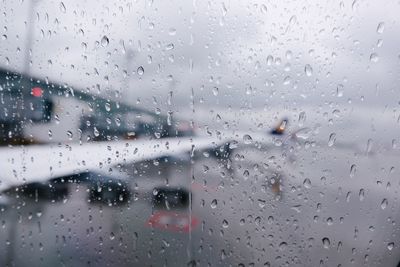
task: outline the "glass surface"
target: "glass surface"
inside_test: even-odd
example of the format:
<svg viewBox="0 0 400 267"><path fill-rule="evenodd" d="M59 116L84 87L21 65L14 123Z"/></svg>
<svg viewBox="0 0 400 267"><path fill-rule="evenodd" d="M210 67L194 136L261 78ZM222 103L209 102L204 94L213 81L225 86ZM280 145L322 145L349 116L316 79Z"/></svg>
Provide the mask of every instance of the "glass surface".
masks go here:
<svg viewBox="0 0 400 267"><path fill-rule="evenodd" d="M3 0L0 4L0 266L386 266L399 266L400 258L399 198L400 140L400 19L400 1L152 1L93 1Z"/></svg>

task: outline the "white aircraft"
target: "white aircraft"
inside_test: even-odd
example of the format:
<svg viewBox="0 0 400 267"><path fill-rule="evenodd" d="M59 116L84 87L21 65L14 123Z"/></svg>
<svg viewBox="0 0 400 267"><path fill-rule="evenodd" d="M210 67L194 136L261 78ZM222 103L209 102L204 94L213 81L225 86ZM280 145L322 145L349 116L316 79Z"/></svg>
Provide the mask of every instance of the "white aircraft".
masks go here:
<svg viewBox="0 0 400 267"><path fill-rule="evenodd" d="M2 162L0 178L0 192L5 190L11 187L34 182L43 182L55 178L70 175L93 171L106 170L111 166L119 164L131 163L154 159L162 157L180 155L186 152L194 153L194 151L200 151L219 148L217 147L224 145L227 141L223 139L199 138L161 138L163 139L143 140L121 141L88 143L82 144L77 143L61 144L36 145L0 148L0 162Z"/></svg>
<svg viewBox="0 0 400 267"><path fill-rule="evenodd" d="M224 132L216 137L180 137L145 140L131 140L88 143L75 143L38 145L7 147L0 148L1 173L0 178L0 192L15 186L35 182L41 182L64 176L89 172L105 172L112 166L119 164L126 164L170 156L178 156L188 152L213 150L217 155L222 156L229 150L243 147L256 149L264 155L248 154L248 159L255 156L263 158L273 164L277 170L296 168L294 162L303 157L304 153L308 148L321 151L320 155L346 150L357 155L371 156L375 153L395 152L396 132L390 130L393 118L392 114L388 112L380 115L377 111L366 118L363 114L350 111L341 118L335 117L336 122L331 122L329 116L307 112L308 116L307 122L298 123L292 117L284 116L266 132ZM374 130L362 132L358 129L370 126ZM378 120L374 121L374 116L380 116ZM340 129L335 133L333 129Z"/></svg>

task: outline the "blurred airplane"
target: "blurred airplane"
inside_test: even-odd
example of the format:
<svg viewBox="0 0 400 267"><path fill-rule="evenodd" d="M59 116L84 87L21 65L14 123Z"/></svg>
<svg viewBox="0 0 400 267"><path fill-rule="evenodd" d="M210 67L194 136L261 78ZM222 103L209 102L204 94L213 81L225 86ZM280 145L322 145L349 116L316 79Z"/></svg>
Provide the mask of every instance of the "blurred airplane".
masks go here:
<svg viewBox="0 0 400 267"><path fill-rule="evenodd" d="M80 143L38 145L7 147L0 148L0 162L2 162L2 171L0 175L0 192L5 190L11 187L34 182L43 182L55 178L70 175L93 171L108 171L110 167L115 165L131 163L188 153L193 156L196 151L215 149L226 144L227 140L204 138L191 138L183 137L181 138L168 138L148 140L136 140L105 142L78 144Z"/></svg>
<svg viewBox="0 0 400 267"><path fill-rule="evenodd" d="M17 72L0 68L0 145L15 144L41 144L55 142L65 142L78 141L82 142L129 139L141 137L165 137L178 136L179 132L171 116L156 113L143 108L127 104L119 100L118 93L108 88L100 95L100 88L75 88L67 84L62 84L35 77L29 77Z"/></svg>

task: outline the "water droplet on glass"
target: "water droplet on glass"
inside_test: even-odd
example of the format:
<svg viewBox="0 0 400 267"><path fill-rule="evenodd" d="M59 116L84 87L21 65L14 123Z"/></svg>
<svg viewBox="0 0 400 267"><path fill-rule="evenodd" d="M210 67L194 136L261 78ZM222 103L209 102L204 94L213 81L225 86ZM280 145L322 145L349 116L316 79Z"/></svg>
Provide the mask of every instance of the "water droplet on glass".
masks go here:
<svg viewBox="0 0 400 267"><path fill-rule="evenodd" d="M170 28L168 33L169 33L170 36L172 36L176 35L176 29L174 28Z"/></svg>
<svg viewBox="0 0 400 267"><path fill-rule="evenodd" d="M61 1L59 7L61 12L64 13L66 13L66 8L64 3L62 2Z"/></svg>
<svg viewBox="0 0 400 267"><path fill-rule="evenodd" d="M287 243L286 242L282 242L279 244L279 248L281 251L286 249L287 245Z"/></svg>
<svg viewBox="0 0 400 267"><path fill-rule="evenodd" d="M222 227L224 228L228 228L229 226L229 225L228 221L224 219L222 223Z"/></svg>
<svg viewBox="0 0 400 267"><path fill-rule="evenodd" d="M301 207L303 206L299 205L295 205L290 208L298 213L301 213Z"/></svg>
<svg viewBox="0 0 400 267"><path fill-rule="evenodd" d="M98 127L94 127L93 132L95 137L99 137L100 133L98 129L96 128Z"/></svg>
<svg viewBox="0 0 400 267"><path fill-rule="evenodd" d="M210 205L212 209L215 209L217 207L218 203L216 199L213 199Z"/></svg>
<svg viewBox="0 0 400 267"><path fill-rule="evenodd" d="M303 182L303 186L308 189L311 188L311 183L310 179L306 178Z"/></svg>
<svg viewBox="0 0 400 267"><path fill-rule="evenodd" d="M112 232L111 231L109 238L111 239L109 240L114 240L115 238L115 234Z"/></svg>
<svg viewBox="0 0 400 267"><path fill-rule="evenodd" d="M267 64L268 66L272 65L273 61L273 57L270 55L268 56L267 57Z"/></svg>
<svg viewBox="0 0 400 267"><path fill-rule="evenodd" d="M382 210L386 209L386 208L388 204L388 200L386 198L382 200L381 204L381 208Z"/></svg>
<svg viewBox="0 0 400 267"><path fill-rule="evenodd" d="M246 95L251 95L253 91L253 90L251 86L247 86L246 89Z"/></svg>
<svg viewBox="0 0 400 267"><path fill-rule="evenodd" d="M167 51L170 50L174 49L174 44L171 43L167 45L166 46L165 48Z"/></svg>
<svg viewBox="0 0 400 267"><path fill-rule="evenodd" d="M303 111L299 113L298 121L300 126L302 126L306 120L306 113Z"/></svg>
<svg viewBox="0 0 400 267"><path fill-rule="evenodd" d="M109 40L107 36L103 36L101 40L101 44L103 47L107 47L109 43Z"/></svg>
<svg viewBox="0 0 400 267"><path fill-rule="evenodd" d="M306 76L310 77L311 75L312 77L313 71L312 67L308 64L306 64L305 67L304 71L305 71Z"/></svg>
<svg viewBox="0 0 400 267"><path fill-rule="evenodd" d="M260 208L261 208L265 207L266 203L266 200L262 199L258 199L258 203Z"/></svg>
<svg viewBox="0 0 400 267"><path fill-rule="evenodd" d="M380 22L377 27L376 31L378 34L382 34L384 30L385 26L384 22Z"/></svg>
<svg viewBox="0 0 400 267"><path fill-rule="evenodd" d="M387 248L390 252L394 247L394 243L392 242L390 243L388 243Z"/></svg>
<svg viewBox="0 0 400 267"><path fill-rule="evenodd" d="M329 147L333 146L336 140L336 135L335 133L331 133L329 137L328 144Z"/></svg>
<svg viewBox="0 0 400 267"><path fill-rule="evenodd" d="M245 144L251 144L252 142L253 141L251 136L247 134L246 134L243 136L243 140Z"/></svg>
<svg viewBox="0 0 400 267"><path fill-rule="evenodd" d="M365 190L364 189L360 189L359 194L359 200L362 201L364 200L365 196Z"/></svg>
<svg viewBox="0 0 400 267"><path fill-rule="evenodd" d="M107 102L105 105L106 112L107 110L109 112L111 109L111 104Z"/></svg>
<svg viewBox="0 0 400 267"><path fill-rule="evenodd" d="M322 239L323 245L323 246L325 249L329 249L330 245L330 241L329 238L326 237Z"/></svg>
<svg viewBox="0 0 400 267"><path fill-rule="evenodd" d="M170 127L172 124L172 114L173 112L172 111L168 111L167 116L167 123Z"/></svg>
<svg viewBox="0 0 400 267"><path fill-rule="evenodd" d="M213 87L212 91L214 96L217 96L219 92L219 89L217 87Z"/></svg>
<svg viewBox="0 0 400 267"><path fill-rule="evenodd" d="M354 0L352 4L352 10L355 11L358 9L358 0Z"/></svg>
<svg viewBox="0 0 400 267"><path fill-rule="evenodd" d="M137 69L137 71L138 75L142 76L144 73L144 68L141 66L140 65Z"/></svg>
<svg viewBox="0 0 400 267"><path fill-rule="evenodd" d="M342 84L338 84L340 85L337 85L336 92L336 96L338 97L342 97L344 92L344 86Z"/></svg>
<svg viewBox="0 0 400 267"><path fill-rule="evenodd" d="M260 9L261 13L266 14L267 14L267 7L263 4L262 4Z"/></svg>
<svg viewBox="0 0 400 267"><path fill-rule="evenodd" d="M379 58L377 54L376 53L372 53L370 56L370 61L375 63L378 62Z"/></svg>
<svg viewBox="0 0 400 267"><path fill-rule="evenodd" d="M158 193L158 189L154 188L152 192L155 197Z"/></svg>
<svg viewBox="0 0 400 267"><path fill-rule="evenodd" d="M243 175L244 180L247 180L250 174L248 170L246 170L248 169L244 170Z"/></svg>
<svg viewBox="0 0 400 267"><path fill-rule="evenodd" d="M373 143L373 140L372 139L368 139L367 143L366 152L367 154L371 152Z"/></svg>
<svg viewBox="0 0 400 267"><path fill-rule="evenodd" d="M71 140L73 136L73 133L71 131L67 131L67 137Z"/></svg>
<svg viewBox="0 0 400 267"><path fill-rule="evenodd" d="M284 86L285 85L289 85L291 82L291 77L290 76L286 76L283 81Z"/></svg>
<svg viewBox="0 0 400 267"><path fill-rule="evenodd" d="M352 166L351 164L350 171L350 175L349 173L350 177L354 177L356 172L357 167L354 163Z"/></svg>

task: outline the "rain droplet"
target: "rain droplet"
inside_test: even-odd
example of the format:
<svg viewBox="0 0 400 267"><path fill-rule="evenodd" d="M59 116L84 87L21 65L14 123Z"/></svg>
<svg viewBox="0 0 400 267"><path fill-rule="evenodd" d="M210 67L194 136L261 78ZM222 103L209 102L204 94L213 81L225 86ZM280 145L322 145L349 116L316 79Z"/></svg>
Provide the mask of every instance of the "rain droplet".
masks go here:
<svg viewBox="0 0 400 267"><path fill-rule="evenodd" d="M354 163L352 166L351 164L350 172L350 176L351 178L355 176L356 171L357 167Z"/></svg>
<svg viewBox="0 0 400 267"><path fill-rule="evenodd" d="M170 28L169 31L169 35L172 36L176 35L176 29L174 28Z"/></svg>
<svg viewBox="0 0 400 267"><path fill-rule="evenodd" d="M66 13L66 8L64 3L62 2L61 1L59 7L61 12L64 13Z"/></svg>
<svg viewBox="0 0 400 267"><path fill-rule="evenodd" d="M229 225L228 221L224 219L222 223L222 227L224 228L228 228L229 226Z"/></svg>
<svg viewBox="0 0 400 267"><path fill-rule="evenodd" d="M364 189L360 189L359 194L359 200L362 201L364 200L365 196L365 190Z"/></svg>
<svg viewBox="0 0 400 267"><path fill-rule="evenodd" d="M250 174L248 170L246 170L248 169L244 170L243 174L244 180L247 180Z"/></svg>
<svg viewBox="0 0 400 267"><path fill-rule="evenodd" d="M109 238L111 239L109 240L114 240L115 238L115 234L112 232L111 231Z"/></svg>
<svg viewBox="0 0 400 267"><path fill-rule="evenodd" d="M210 206L211 206L212 209L215 209L217 207L218 203L216 199L213 199Z"/></svg>
<svg viewBox="0 0 400 267"><path fill-rule="evenodd" d="M262 12L260 13L267 14L267 8L264 4L262 5L261 6L260 11Z"/></svg>
<svg viewBox="0 0 400 267"><path fill-rule="evenodd" d="M322 239L323 245L323 246L325 249L329 249L330 245L330 241L329 238L326 237Z"/></svg>
<svg viewBox="0 0 400 267"><path fill-rule="evenodd" d="M313 71L312 67L308 64L306 64L304 70L307 77L308 75L308 77L312 76L313 72Z"/></svg>
<svg viewBox="0 0 400 267"><path fill-rule="evenodd" d="M109 41L108 37L104 35L101 40L101 44L103 47L107 47L109 43Z"/></svg>
<svg viewBox="0 0 400 267"><path fill-rule="evenodd" d="M352 10L355 11L358 9L358 1L356 0L354 0L352 4Z"/></svg>
<svg viewBox="0 0 400 267"><path fill-rule="evenodd" d="M213 87L212 91L214 96L217 96L219 92L219 89L217 87Z"/></svg>
<svg viewBox="0 0 400 267"><path fill-rule="evenodd" d="M337 85L336 92L336 96L338 97L342 97L343 95L344 90L344 86L342 84L338 84L340 85Z"/></svg>
<svg viewBox="0 0 400 267"><path fill-rule="evenodd" d="M387 199L383 199L381 203L381 208L382 210L386 209L386 208L388 204L388 200Z"/></svg>
<svg viewBox="0 0 400 267"><path fill-rule="evenodd" d="M336 140L336 135L335 133L331 133L329 137L328 144L329 147L333 146Z"/></svg>
<svg viewBox="0 0 400 267"><path fill-rule="evenodd" d="M306 113L303 111L299 113L299 116L298 121L300 126L302 126L306 120Z"/></svg>
<svg viewBox="0 0 400 267"><path fill-rule="evenodd" d="M107 102L105 105L106 112L107 110L109 112L111 109L111 104Z"/></svg>
<svg viewBox="0 0 400 267"><path fill-rule="evenodd" d="M99 129L98 131L97 127L94 127L93 132L95 137L98 137L100 134Z"/></svg>
<svg viewBox="0 0 400 267"><path fill-rule="evenodd" d="M268 66L272 65L273 61L273 57L270 55L268 56L267 57L267 64Z"/></svg>
<svg viewBox="0 0 400 267"><path fill-rule="evenodd" d="M290 76L286 76L283 81L284 86L285 85L289 85L291 82L291 77Z"/></svg>
<svg viewBox="0 0 400 267"><path fill-rule="evenodd" d="M70 131L67 131L67 135L69 139L72 139L73 135L74 134Z"/></svg>
<svg viewBox="0 0 400 267"><path fill-rule="evenodd" d="M246 95L251 95L253 91L253 90L251 86L247 86L246 89Z"/></svg>
<svg viewBox="0 0 400 267"><path fill-rule="evenodd" d="M378 62L379 58L377 54L376 53L372 53L370 56L370 61L375 63Z"/></svg>
<svg viewBox="0 0 400 267"><path fill-rule="evenodd" d="M168 111L167 116L167 123L170 127L172 124L172 114L173 112L172 111Z"/></svg>
<svg viewBox="0 0 400 267"><path fill-rule="evenodd" d="M351 193L350 191L349 191L346 196L346 202L349 202L350 201Z"/></svg>
<svg viewBox="0 0 400 267"><path fill-rule="evenodd" d="M387 247L390 252L394 247L394 243L392 242L390 243L388 243Z"/></svg>
<svg viewBox="0 0 400 267"><path fill-rule="evenodd" d="M152 192L155 197L158 193L158 189L154 188Z"/></svg>
<svg viewBox="0 0 400 267"><path fill-rule="evenodd" d="M142 76L144 73L144 68L141 66L140 65L137 69L137 71L138 75Z"/></svg>
<svg viewBox="0 0 400 267"><path fill-rule="evenodd" d="M170 50L174 49L174 44L171 43L167 45L166 46L165 48L167 51Z"/></svg>
<svg viewBox="0 0 400 267"><path fill-rule="evenodd" d="M251 144L252 142L253 141L251 136L247 134L246 134L243 136L243 140L245 144Z"/></svg>
<svg viewBox="0 0 400 267"><path fill-rule="evenodd" d="M306 178L303 182L303 186L308 189L311 188L311 183L310 179Z"/></svg>
<svg viewBox="0 0 400 267"><path fill-rule="evenodd" d="M266 203L267 202L263 199L258 199L258 203L260 208L261 208L265 207Z"/></svg>
<svg viewBox="0 0 400 267"><path fill-rule="evenodd" d="M378 34L382 34L383 32L385 27L384 22L380 22L377 27L376 31Z"/></svg>
<svg viewBox="0 0 400 267"><path fill-rule="evenodd" d="M367 143L366 152L367 154L371 152L373 143L373 140L372 139L368 139Z"/></svg>
<svg viewBox="0 0 400 267"><path fill-rule="evenodd" d="M299 205L295 205L290 208L298 213L301 213L301 207L303 206Z"/></svg>
<svg viewBox="0 0 400 267"><path fill-rule="evenodd" d="M286 249L287 245L287 243L285 242L281 242L279 245L279 249L282 251Z"/></svg>

